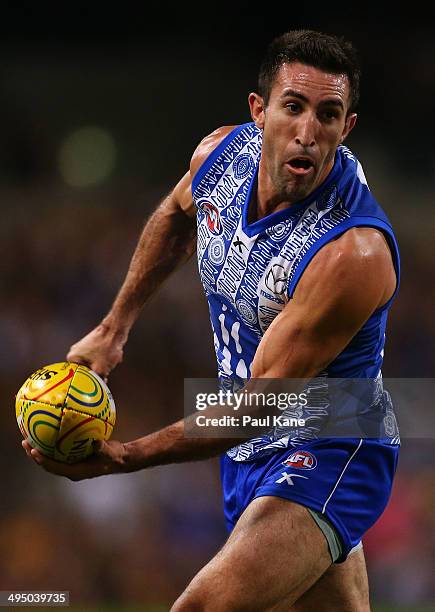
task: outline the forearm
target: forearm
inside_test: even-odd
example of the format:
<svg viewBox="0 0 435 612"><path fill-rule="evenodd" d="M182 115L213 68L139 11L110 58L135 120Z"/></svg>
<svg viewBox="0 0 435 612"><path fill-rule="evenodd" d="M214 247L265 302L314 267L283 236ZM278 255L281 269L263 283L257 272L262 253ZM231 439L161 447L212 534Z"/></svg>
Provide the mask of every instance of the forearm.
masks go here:
<svg viewBox="0 0 435 612"><path fill-rule="evenodd" d="M218 395L213 394L213 404L197 410L192 414L160 430L138 439L124 444L123 456L119 470L129 472L165 464L206 459L217 455L257 435L266 435L269 429L268 422L251 425L251 421L268 415L272 418L281 414L281 410L267 400L261 401L262 394L276 397L281 390L274 381L260 378L248 380L243 388L234 394L221 390Z"/></svg>
<svg viewBox="0 0 435 612"><path fill-rule="evenodd" d="M181 209L174 206L171 193L160 205L147 222L142 233L131 261L127 275L110 311L103 321L104 326L126 336L139 315L141 309L145 302L177 266L187 260L195 249L195 225L194 220L188 217Z"/></svg>
<svg viewBox="0 0 435 612"><path fill-rule="evenodd" d="M124 444L125 451L121 466L122 471L129 472L160 465L206 459L217 455L239 443L245 438L201 438L185 436L185 420L181 420L158 431L136 440Z"/></svg>

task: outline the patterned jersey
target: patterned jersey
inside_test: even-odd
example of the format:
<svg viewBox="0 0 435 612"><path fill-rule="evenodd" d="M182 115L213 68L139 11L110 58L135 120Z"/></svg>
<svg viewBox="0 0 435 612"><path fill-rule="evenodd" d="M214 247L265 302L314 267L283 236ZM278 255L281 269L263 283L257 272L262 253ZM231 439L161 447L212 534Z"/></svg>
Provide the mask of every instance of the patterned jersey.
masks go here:
<svg viewBox="0 0 435 612"><path fill-rule="evenodd" d="M361 226L377 228L383 232L390 247L398 280L400 268L398 247L390 222L370 191L360 163L347 147L339 146L333 168L324 182L306 198L290 206L251 223L248 219L248 209L255 190L262 147L262 131L251 122L236 128L224 138L199 169L192 182L192 195L197 208L198 239L197 250L200 277L208 300L220 381L223 388L233 390L240 388L250 376L250 369L258 344L271 323L292 297L298 282L308 264L321 247L351 228ZM381 308L377 309L345 348L319 377L312 384L324 389L324 377L341 378L371 378L379 382L384 350L386 319L392 298ZM296 445L318 436L320 426L303 429L291 437L278 431L249 441L227 452L236 460L244 460L262 456L278 448ZM319 415L328 413L324 405L319 405Z"/></svg>

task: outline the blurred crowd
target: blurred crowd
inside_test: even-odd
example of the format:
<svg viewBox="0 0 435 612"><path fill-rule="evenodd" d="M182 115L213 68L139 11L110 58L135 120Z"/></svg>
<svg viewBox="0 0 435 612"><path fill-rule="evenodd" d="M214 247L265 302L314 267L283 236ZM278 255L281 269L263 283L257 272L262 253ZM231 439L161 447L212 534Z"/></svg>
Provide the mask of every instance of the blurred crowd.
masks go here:
<svg viewBox="0 0 435 612"><path fill-rule="evenodd" d="M164 467L129 475L104 477L95 481L72 483L47 474L25 458L14 414L14 394L28 375L40 366L63 360L70 345L95 325L107 311L122 280L144 221L171 185L163 178L148 185L139 172L121 173L85 190L64 183L50 157L50 147L41 146L39 129L19 130L16 118L5 122L8 147L2 149L0 175L1 235L0 280L0 391L3 402L0 435L3 483L0 505L0 589L70 590L72 604L156 603L167 607L194 574L220 547L225 539L217 460ZM193 260L172 277L146 307L129 340L122 365L113 374L109 382L119 411L114 436L123 441L144 435L183 416L183 378L215 376L212 339L205 300ZM435 334L432 236L435 223L435 186L423 177L418 184L397 173L388 162L390 153L362 137L353 148L362 160L373 191L395 224L403 259L402 287L391 313L387 336L384 375L388 377L433 377ZM373 599L397 605L435 604L435 525L435 435L424 440L405 438L392 499L380 522L368 533L365 542Z"/></svg>

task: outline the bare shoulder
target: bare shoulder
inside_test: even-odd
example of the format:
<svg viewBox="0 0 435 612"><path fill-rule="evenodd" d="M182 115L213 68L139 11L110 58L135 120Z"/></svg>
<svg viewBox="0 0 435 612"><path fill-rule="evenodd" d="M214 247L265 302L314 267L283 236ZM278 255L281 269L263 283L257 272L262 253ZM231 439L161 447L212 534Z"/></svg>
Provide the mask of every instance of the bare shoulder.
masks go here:
<svg viewBox="0 0 435 612"><path fill-rule="evenodd" d="M326 246L327 257L333 256L332 261L341 266L353 268L363 265L375 265L392 263L391 252L383 233L375 228L365 227L356 227L347 231Z"/></svg>
<svg viewBox="0 0 435 612"><path fill-rule="evenodd" d="M301 278L299 292L306 292L315 284L326 281L325 285L333 287L336 292L352 292L356 298L359 294L368 292L379 296L379 306L383 305L393 294L396 286L396 277L391 252L383 233L377 229L365 227L350 229L336 239L325 245L314 257Z"/></svg>
<svg viewBox="0 0 435 612"><path fill-rule="evenodd" d="M191 159L190 168L190 174L192 179L202 164L211 153L230 132L233 131L236 125L224 126L218 128L201 140L201 141L195 150Z"/></svg>
<svg viewBox="0 0 435 612"><path fill-rule="evenodd" d="M215 131L203 138L195 150L191 159L190 168L175 187L172 193L174 204L184 212L188 217L195 218L196 210L193 202L191 186L193 178L202 164L210 154L219 144L236 126L224 126L215 130Z"/></svg>

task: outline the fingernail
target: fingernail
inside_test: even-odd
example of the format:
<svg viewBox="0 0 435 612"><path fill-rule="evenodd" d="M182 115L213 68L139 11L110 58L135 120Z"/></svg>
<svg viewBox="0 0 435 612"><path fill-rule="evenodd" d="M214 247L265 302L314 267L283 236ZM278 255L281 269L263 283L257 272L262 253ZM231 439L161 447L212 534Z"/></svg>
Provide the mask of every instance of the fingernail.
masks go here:
<svg viewBox="0 0 435 612"><path fill-rule="evenodd" d="M33 449L31 452L31 455L32 457L38 464L41 463L41 460L36 450Z"/></svg>

